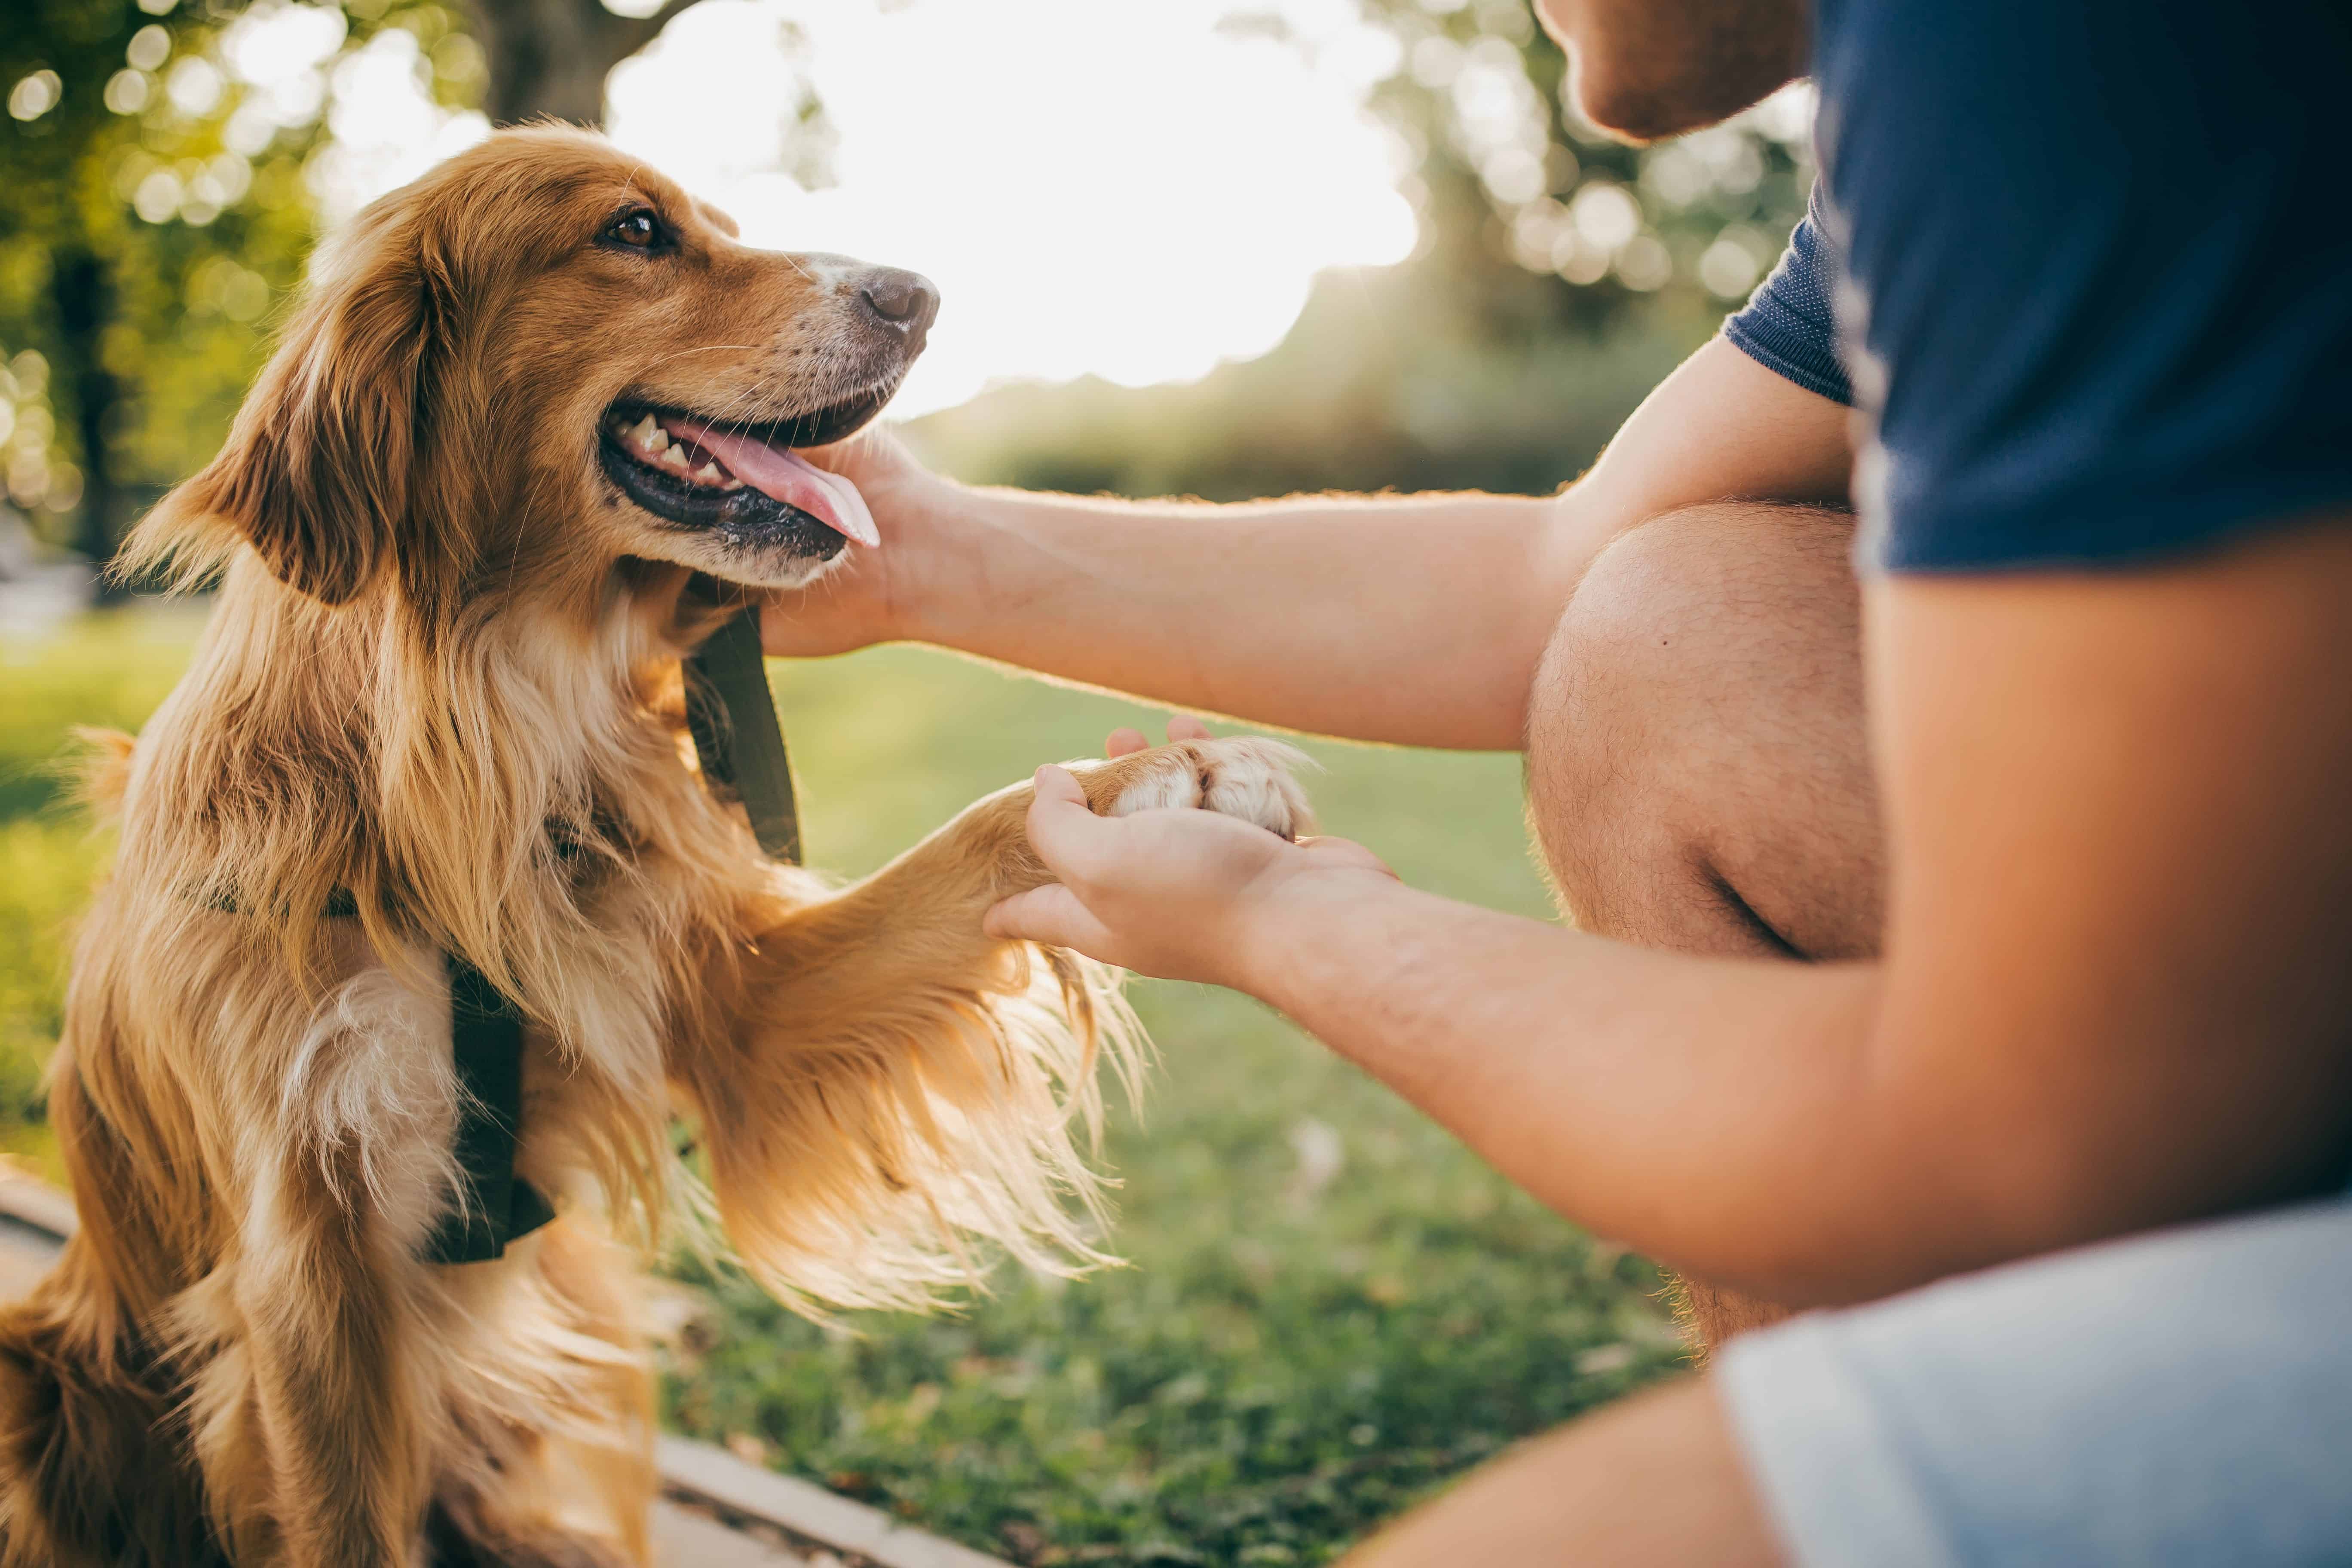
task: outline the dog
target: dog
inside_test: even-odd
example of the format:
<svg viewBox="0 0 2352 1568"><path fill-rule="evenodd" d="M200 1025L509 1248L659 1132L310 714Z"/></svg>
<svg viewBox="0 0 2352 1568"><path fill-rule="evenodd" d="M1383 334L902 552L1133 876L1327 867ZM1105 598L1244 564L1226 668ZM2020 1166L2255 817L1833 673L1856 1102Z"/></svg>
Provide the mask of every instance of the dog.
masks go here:
<svg viewBox="0 0 2352 1568"><path fill-rule="evenodd" d="M648 1562L654 1404L634 1281L650 1246L710 1211L750 1273L800 1309L920 1305L1005 1253L1042 1266L1089 1259L1097 1062L1131 1069L1139 1043L1110 974L1066 953L986 938L982 910L1047 877L1024 840L1025 784L987 796L874 876L845 888L761 856L743 816L698 777L680 662L759 592L819 578L871 524L837 483L791 453L846 437L879 411L922 346L937 295L912 273L743 247L730 220L585 132L505 131L369 206L327 245L218 458L158 503L125 548L132 563L219 586L193 667L135 742L110 742L92 790L121 822L118 858L80 932L48 1103L82 1221L54 1272L0 1316L0 1564L7 1568L495 1564L582 1568ZM467 1095L453 1065L452 977L460 960L522 1018L520 1131L512 1168L557 1214L487 1262L434 1262L428 1241L468 1199L455 1140ZM1084 769L1095 809L1204 805L1292 836L1308 823L1286 747L1236 738L1172 744ZM688 1118L707 1160L707 1186L677 1156L673 1113Z"/></svg>

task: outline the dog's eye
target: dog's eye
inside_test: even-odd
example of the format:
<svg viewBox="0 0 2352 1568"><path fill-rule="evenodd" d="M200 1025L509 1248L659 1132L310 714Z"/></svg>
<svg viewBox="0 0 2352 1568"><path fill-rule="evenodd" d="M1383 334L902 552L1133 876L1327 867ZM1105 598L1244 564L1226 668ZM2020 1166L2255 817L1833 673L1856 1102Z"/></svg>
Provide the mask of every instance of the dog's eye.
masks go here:
<svg viewBox="0 0 2352 1568"><path fill-rule="evenodd" d="M638 208L628 213L610 224L602 237L609 242L639 249L651 250L662 245L667 237L659 219L650 208Z"/></svg>

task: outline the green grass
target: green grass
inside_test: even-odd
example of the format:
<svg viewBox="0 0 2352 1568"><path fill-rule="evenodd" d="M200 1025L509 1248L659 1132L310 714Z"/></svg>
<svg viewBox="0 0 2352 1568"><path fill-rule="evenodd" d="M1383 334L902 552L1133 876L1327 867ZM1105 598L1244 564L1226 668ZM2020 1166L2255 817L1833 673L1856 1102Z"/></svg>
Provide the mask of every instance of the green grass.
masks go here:
<svg viewBox="0 0 2352 1568"><path fill-rule="evenodd" d="M1431 1486L1503 1446L1668 1370L1677 1358L1648 1264L1590 1239L1526 1199L1445 1135L1254 1002L1202 987L1139 982L1134 994L1162 1053L1141 1116L1114 1116L1106 1155L1122 1181L1112 1242L1129 1265L1068 1282L1003 1271L991 1296L938 1318L865 1314L824 1329L787 1315L738 1278L705 1278L714 1303L665 1380L668 1421L1020 1563L1318 1563ZM773 670L799 777L812 861L851 874L874 868L974 797L1049 760L1092 753L1114 724L1160 722L1152 710L1028 680L926 649L890 648ZM41 773L73 723L132 724L162 695L185 655L188 623L143 614L92 621L37 649L0 647L0 1089L17 1094L57 1026L65 921L102 858L104 843L60 811L58 783ZM1329 771L1312 784L1328 828L1370 843L1415 885L1538 916L1547 903L1523 847L1517 759L1308 743Z"/></svg>
<svg viewBox="0 0 2352 1568"><path fill-rule="evenodd" d="M86 725L135 730L180 676L200 620L188 612L146 612L90 616L36 647L0 636L0 1149L26 1155L47 1170L46 1134L37 1121L37 1079L60 1025L71 926L110 849L109 838L70 805L71 729Z"/></svg>

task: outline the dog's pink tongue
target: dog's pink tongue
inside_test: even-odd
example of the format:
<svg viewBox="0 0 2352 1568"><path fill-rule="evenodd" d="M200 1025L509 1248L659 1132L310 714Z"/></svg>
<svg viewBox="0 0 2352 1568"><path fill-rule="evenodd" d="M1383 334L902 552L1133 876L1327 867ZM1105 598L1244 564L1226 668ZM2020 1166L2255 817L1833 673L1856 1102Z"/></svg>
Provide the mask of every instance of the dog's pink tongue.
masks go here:
<svg viewBox="0 0 2352 1568"><path fill-rule="evenodd" d="M869 510L856 487L845 478L817 468L792 451L688 420L666 418L660 422L675 437L688 440L717 458L737 479L773 499L809 513L850 539L871 548L882 542Z"/></svg>

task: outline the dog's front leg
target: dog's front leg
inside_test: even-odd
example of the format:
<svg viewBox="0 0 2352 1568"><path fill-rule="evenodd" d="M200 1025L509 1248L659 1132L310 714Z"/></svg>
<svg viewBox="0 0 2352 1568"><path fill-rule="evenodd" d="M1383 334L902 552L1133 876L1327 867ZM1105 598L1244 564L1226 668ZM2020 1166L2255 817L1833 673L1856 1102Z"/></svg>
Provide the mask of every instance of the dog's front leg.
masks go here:
<svg viewBox="0 0 2352 1568"><path fill-rule="evenodd" d="M754 918L755 948L724 969L725 999L681 1045L671 1068L699 1105L720 1213L741 1256L770 1287L788 1296L850 1305L922 1301L936 1284L973 1275L961 1237L977 1234L1038 1265L1093 1254L1088 1205L1095 1186L1070 1131L1074 1110L1091 1125L1100 1107L1093 1071L1102 1046L1123 1067L1135 1032L1108 973L1067 952L989 939L981 925L989 904L1046 879L1024 833L1031 787L1024 783L982 800L874 877L830 897ZM1076 769L1098 813L1194 805L1241 816L1291 837L1310 825L1307 805L1288 772L1297 754L1273 742L1235 739L1182 742Z"/></svg>
<svg viewBox="0 0 2352 1568"><path fill-rule="evenodd" d="M235 1348L249 1380L253 1431L205 1455L207 1484L236 1540L236 1559L293 1568L409 1568L415 1560L430 1481L423 1392L415 1385L416 1337L402 1276L421 1267L390 1244L381 1219L357 1199L365 1190L357 1160L329 1154L343 1181L325 1183L318 1164L283 1161L269 1194L252 1213L233 1289L244 1342ZM260 1452L239 1451L257 1438Z"/></svg>
<svg viewBox="0 0 2352 1568"><path fill-rule="evenodd" d="M235 1132L243 1199L235 1244L223 1264L189 1293L188 1324L217 1335L190 1368L186 1418L211 1504L237 1563L281 1568L411 1568L428 1508L435 1443L446 1440L444 1386L452 1310L436 1266L420 1260L425 1240L457 1187L451 1145L458 1102L445 988L415 986L372 961L347 932L349 977L322 1007L274 989L266 1002L278 1026L257 1032L289 1043L285 1054L238 1074L215 1115Z"/></svg>

